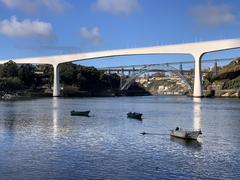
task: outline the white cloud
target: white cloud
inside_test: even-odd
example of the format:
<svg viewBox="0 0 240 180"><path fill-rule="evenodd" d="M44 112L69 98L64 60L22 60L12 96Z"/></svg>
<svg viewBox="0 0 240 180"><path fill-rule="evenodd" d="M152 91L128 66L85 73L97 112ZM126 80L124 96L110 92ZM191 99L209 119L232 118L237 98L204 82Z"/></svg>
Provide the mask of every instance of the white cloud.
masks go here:
<svg viewBox="0 0 240 180"><path fill-rule="evenodd" d="M7 19L0 21L0 33L9 37L39 37L50 38L54 36L53 29L51 23L39 21L38 20L34 21L32 21L28 19L26 19L22 21L18 21L18 19L14 16L10 18L10 20Z"/></svg>
<svg viewBox="0 0 240 180"><path fill-rule="evenodd" d="M140 0L98 0L94 3L93 8L99 11L106 12L116 15L129 15L134 12L139 10L141 7L139 1Z"/></svg>
<svg viewBox="0 0 240 180"><path fill-rule="evenodd" d="M211 27L218 26L235 23L234 22L236 21L236 17L231 7L225 4L215 4L217 5L211 4L207 4L203 5L198 5L194 7L191 9L191 13L195 21L200 25L213 26Z"/></svg>
<svg viewBox="0 0 240 180"><path fill-rule="evenodd" d="M19 9L23 11L25 10L29 12L32 12L36 10L36 4L33 0L33 2L31 2L28 0L0 0L0 2L2 2L7 8L12 9Z"/></svg>
<svg viewBox="0 0 240 180"><path fill-rule="evenodd" d="M40 10L40 9L43 10L47 9L48 11L59 14L64 12L66 8L70 7L69 6L69 2L68 4L65 0L0 0L7 8L11 9L15 9L30 13L34 13Z"/></svg>
<svg viewBox="0 0 240 180"><path fill-rule="evenodd" d="M52 12L59 14L63 13L69 6L70 8L70 4L68 3L64 0L43 0L39 1L42 2L44 6L45 6Z"/></svg>
<svg viewBox="0 0 240 180"><path fill-rule="evenodd" d="M81 27L80 30L80 36L84 39L95 45L101 43L102 41L101 34L100 36L99 28L97 27L93 27L92 29L88 29L85 27Z"/></svg>

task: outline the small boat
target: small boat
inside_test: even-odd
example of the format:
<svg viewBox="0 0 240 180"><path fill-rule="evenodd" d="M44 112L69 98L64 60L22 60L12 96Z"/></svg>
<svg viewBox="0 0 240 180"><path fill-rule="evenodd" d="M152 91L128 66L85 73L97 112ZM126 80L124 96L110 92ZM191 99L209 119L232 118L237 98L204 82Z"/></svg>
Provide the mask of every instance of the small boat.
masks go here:
<svg viewBox="0 0 240 180"><path fill-rule="evenodd" d="M176 127L173 131L172 129L170 135L174 137L176 137L184 139L197 140L198 136L203 133L200 131L202 130L192 130L194 131L188 130L183 130L182 128Z"/></svg>
<svg viewBox="0 0 240 180"><path fill-rule="evenodd" d="M89 110L87 111L73 111L75 110L71 111L71 116L89 116L90 111Z"/></svg>
<svg viewBox="0 0 240 180"><path fill-rule="evenodd" d="M127 112L127 117L130 118L139 119L137 120L142 120L142 114L140 113L133 112L129 112L128 114Z"/></svg>

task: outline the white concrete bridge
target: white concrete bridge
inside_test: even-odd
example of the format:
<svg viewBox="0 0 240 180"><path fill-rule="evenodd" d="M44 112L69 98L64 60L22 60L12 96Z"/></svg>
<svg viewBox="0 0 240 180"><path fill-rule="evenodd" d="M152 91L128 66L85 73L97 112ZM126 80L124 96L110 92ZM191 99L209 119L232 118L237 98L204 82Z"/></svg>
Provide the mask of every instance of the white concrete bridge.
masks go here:
<svg viewBox="0 0 240 180"><path fill-rule="evenodd" d="M84 53L70 54L53 56L37 57L24 58L16 59L11 59L18 64L48 64L53 65L54 71L54 79L53 92L53 96L59 96L60 94L59 68L59 65L63 63L70 62L86 60L90 59L111 57L118 56L138 55L169 54L190 55L194 56L195 64L194 89L193 94L194 97L202 97L203 93L202 93L201 70L201 57L206 53L238 48L240 48L240 38L238 39L230 39L224 40L210 41L190 43L171 45L161 46L157 46L141 48L124 49L94 52ZM1 64L8 62L8 60L2 60L0 63Z"/></svg>

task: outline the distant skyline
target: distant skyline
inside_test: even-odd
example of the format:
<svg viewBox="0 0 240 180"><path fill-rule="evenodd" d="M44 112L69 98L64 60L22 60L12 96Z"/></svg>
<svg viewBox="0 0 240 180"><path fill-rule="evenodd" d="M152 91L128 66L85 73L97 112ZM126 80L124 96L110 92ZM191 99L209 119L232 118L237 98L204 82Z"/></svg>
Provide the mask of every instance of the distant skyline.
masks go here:
<svg viewBox="0 0 240 180"><path fill-rule="evenodd" d="M239 32L240 26L240 1L236 0L200 0L196 1L184 0L171 0L169 1L161 0L57 0L0 0L0 59L11 59L23 57L42 56L96 51L151 46L213 40L235 38L240 38ZM99 60L78 61L79 64L99 67L138 64L149 64L175 61L192 60L192 56L162 55L155 55L153 56L132 56L108 58ZM211 53L204 56L203 59L234 57L239 56L240 51L237 49L216 53Z"/></svg>

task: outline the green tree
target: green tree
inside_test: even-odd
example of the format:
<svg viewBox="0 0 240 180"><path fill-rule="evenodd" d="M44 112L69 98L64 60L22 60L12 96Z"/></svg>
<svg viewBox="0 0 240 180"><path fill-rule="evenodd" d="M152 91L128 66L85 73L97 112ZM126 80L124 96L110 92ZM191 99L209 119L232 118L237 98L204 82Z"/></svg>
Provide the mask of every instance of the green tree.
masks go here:
<svg viewBox="0 0 240 180"><path fill-rule="evenodd" d="M22 88L22 84L23 84L21 80L19 78L15 77L14 78L10 77L11 78L1 78L0 81L0 91L10 92L18 90L21 90Z"/></svg>
<svg viewBox="0 0 240 180"><path fill-rule="evenodd" d="M71 63L63 63L65 64L61 64L59 68L60 68L60 79L63 84L71 85L75 82L76 78L76 73L77 75L76 69L76 65L75 65Z"/></svg>
<svg viewBox="0 0 240 180"><path fill-rule="evenodd" d="M31 65L21 65L18 69L18 78L23 82L25 86L32 86L34 83L35 76L34 74L34 70L35 68Z"/></svg>
<svg viewBox="0 0 240 180"><path fill-rule="evenodd" d="M37 78L36 85L49 84L50 87L52 83L53 85L53 66L51 65L39 65L37 66L36 67L35 71L41 72L44 74L40 77L35 77Z"/></svg>
<svg viewBox="0 0 240 180"><path fill-rule="evenodd" d="M12 77L16 77L17 75L17 64L11 60L11 61L8 62L3 64L1 71L2 71L1 74L2 77L7 77L5 78Z"/></svg>

